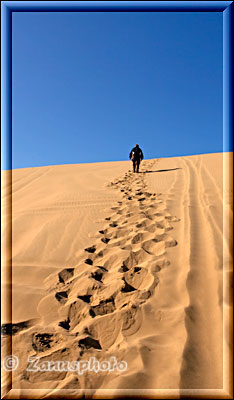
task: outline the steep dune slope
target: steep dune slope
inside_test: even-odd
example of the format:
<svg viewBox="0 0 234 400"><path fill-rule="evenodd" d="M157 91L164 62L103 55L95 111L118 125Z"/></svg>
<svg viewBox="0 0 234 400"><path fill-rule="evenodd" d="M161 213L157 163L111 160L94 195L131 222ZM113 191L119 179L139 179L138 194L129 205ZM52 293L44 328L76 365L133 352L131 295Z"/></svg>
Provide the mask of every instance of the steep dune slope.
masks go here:
<svg viewBox="0 0 234 400"><path fill-rule="evenodd" d="M112 395L143 389L157 395L157 389L165 389L176 396L197 389L221 390L223 386L223 361L228 337L223 331L223 316L229 307L228 298L224 298L223 283L230 272L231 255L229 250L230 234L223 219L223 211L231 218L231 193L223 178L224 154L203 155L143 161L139 175L131 173L128 162L46 167L13 171L13 353L20 358L20 366L13 374L13 388L25 391L32 389L48 390L47 395L53 396L56 390L71 390L71 396L76 396L85 389L94 394L98 389ZM44 371L36 372L26 371L28 357L36 357L44 361L74 361L85 362L92 357L103 362L115 357L127 369L101 372ZM5 333L11 328L6 319Z"/></svg>

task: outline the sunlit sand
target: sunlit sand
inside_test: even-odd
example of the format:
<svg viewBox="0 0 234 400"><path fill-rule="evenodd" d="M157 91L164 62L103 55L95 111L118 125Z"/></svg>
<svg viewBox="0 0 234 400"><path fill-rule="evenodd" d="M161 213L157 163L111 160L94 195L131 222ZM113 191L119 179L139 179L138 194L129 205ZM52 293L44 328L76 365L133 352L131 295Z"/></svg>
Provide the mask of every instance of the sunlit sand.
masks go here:
<svg viewBox="0 0 234 400"><path fill-rule="evenodd" d="M12 333L12 353L20 359L20 365L13 373L13 389L46 389L49 396L56 389L73 389L74 397L82 389L98 390L111 389L114 395L120 389L221 389L223 385L223 361L225 336L223 330L223 309L229 306L223 292L223 280L230 272L231 255L228 248L229 232L225 233L223 215L226 219L232 216L232 193L225 181L225 169L231 158L231 153L212 154L147 160L142 161L139 174L133 174L130 161L43 167L12 170L12 317L7 304L3 305L3 348ZM42 360L86 360L93 356L100 361L114 357L127 363L126 371L76 373L61 371L26 372L28 357L38 357ZM8 252L3 255L4 267L3 298L9 289L11 259ZM9 172L4 172L3 214L9 200L7 193ZM3 227L3 242L8 230ZM5 215L5 224L9 220L10 214Z"/></svg>

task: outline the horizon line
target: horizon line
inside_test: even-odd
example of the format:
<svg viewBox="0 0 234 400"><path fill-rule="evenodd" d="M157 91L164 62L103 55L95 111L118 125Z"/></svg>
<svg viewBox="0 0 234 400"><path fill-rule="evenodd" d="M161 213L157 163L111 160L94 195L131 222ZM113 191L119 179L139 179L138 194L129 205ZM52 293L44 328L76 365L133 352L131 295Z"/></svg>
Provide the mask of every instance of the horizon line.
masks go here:
<svg viewBox="0 0 234 400"><path fill-rule="evenodd" d="M9 169L1 167L2 172L6 171L10 171L22 169L37 168L49 167L54 166L77 165L86 164L97 164L104 163L123 162L127 162L131 160L127 159L121 159L119 160L113 160L93 161L88 162L84 161L75 163L71 163L51 164L40 165L28 166L17 167L15 168ZM225 151L224 150L220 151L199 153L184 154L178 155L164 156L160 156L149 158L144 158L144 160L150 160L168 158L176 158L193 156L200 155L216 154L223 153L233 153L233 150L227 150Z"/></svg>

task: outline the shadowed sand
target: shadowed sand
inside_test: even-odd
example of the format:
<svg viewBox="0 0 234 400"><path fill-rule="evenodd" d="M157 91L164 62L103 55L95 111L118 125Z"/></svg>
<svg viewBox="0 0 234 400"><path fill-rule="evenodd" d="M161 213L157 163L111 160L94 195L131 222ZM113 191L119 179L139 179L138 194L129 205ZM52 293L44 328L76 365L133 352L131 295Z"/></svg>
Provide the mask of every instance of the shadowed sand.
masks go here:
<svg viewBox="0 0 234 400"><path fill-rule="evenodd" d="M223 271L230 272L228 245L223 226L223 203L229 216L231 212L231 191L223 191L223 153L195 156L143 161L139 175L131 173L129 162L89 164L31 168L13 171L12 183L13 191L12 216L13 222L12 321L3 313L3 343L12 336L12 352L20 358L20 366L13 374L13 388L18 389L48 389L48 396L55 389L73 389L74 396L81 389L113 389L113 396L120 389L175 389L179 391L185 389L221 389L223 385L223 307L228 307L228 300L223 299ZM93 356L100 360L107 360L113 356L128 363L126 372L98 373L85 373L81 376L74 372L58 371L46 371L34 372L26 371L28 356L53 361L67 361L86 360ZM5 267L10 264L10 259L5 259ZM222 258L225 247L226 259Z"/></svg>

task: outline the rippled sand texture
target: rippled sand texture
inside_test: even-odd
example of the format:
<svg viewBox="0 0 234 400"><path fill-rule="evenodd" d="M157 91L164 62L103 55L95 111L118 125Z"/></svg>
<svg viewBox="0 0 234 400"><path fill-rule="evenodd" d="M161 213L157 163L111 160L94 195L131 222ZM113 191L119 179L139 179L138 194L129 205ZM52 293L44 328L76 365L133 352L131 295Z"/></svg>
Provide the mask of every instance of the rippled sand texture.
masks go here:
<svg viewBox="0 0 234 400"><path fill-rule="evenodd" d="M224 296L223 288L231 272L230 232L226 223L232 216L232 192L223 179L223 167L229 154L211 154L203 155L143 161L139 174L132 174L130 162L58 166L13 170L13 196L12 217L13 221L12 324L7 313L3 314L3 347L12 336L12 353L19 357L20 365L13 373L13 388L40 397L53 397L58 389L68 390L72 398L90 389L90 395L104 393L109 395L141 393L136 390L144 389L143 393L156 394L159 388L179 396L195 389L210 389L212 393L224 386L223 373L224 351L229 349L227 327L223 333L223 318L230 310L228 294ZM128 366L126 371L76 373L63 371L26 371L28 357L38 357L42 361L83 361L94 357L101 362L114 356L119 361L124 360ZM5 269L11 264L10 259L5 259ZM4 289L8 287L6 274ZM9 380L9 376L5 376L5 385Z"/></svg>

